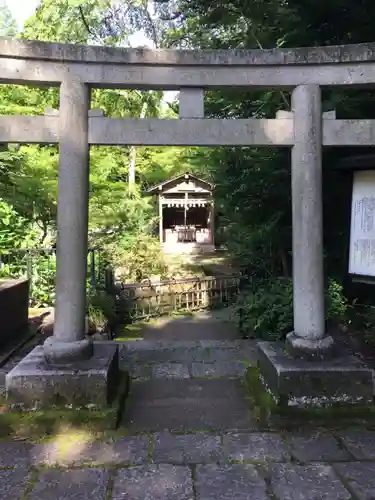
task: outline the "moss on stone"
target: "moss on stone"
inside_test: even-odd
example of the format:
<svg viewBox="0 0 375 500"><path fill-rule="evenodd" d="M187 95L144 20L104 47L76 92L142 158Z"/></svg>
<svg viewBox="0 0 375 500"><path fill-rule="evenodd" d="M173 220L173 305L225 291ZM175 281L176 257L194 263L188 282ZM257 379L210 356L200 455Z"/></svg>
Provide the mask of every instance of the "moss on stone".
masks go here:
<svg viewBox="0 0 375 500"><path fill-rule="evenodd" d="M104 407L94 409L85 407L75 409L58 407L40 411L22 411L9 409L6 399L3 397L0 401L0 439L18 439L39 440L57 434L61 428L66 428L85 429L85 431L94 433L117 429L121 420L121 417L128 391L128 378L126 374L123 374L119 382L117 394L112 404Z"/></svg>
<svg viewBox="0 0 375 500"><path fill-rule="evenodd" d="M365 422L367 426L375 425L375 405L363 405L333 404L328 407L309 407L301 408L288 406L287 402L285 398L278 402L273 397L263 384L257 367L249 367L244 378L244 384L253 417L261 427L290 428L313 425L320 425L332 427L338 427L361 423Z"/></svg>

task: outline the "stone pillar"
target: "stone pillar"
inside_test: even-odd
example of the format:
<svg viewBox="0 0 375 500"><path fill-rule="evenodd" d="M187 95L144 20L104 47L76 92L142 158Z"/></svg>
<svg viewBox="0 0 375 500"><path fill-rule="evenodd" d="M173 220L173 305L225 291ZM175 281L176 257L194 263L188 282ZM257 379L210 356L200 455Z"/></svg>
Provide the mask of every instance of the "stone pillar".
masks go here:
<svg viewBox="0 0 375 500"><path fill-rule="evenodd" d="M90 102L90 94L88 86L75 78L69 78L62 82L60 90L60 128L57 229L57 266L54 335L44 343L44 354L49 363L63 363L86 359L92 356L92 345L85 337L86 294L88 235L89 156L88 133L88 114Z"/></svg>
<svg viewBox="0 0 375 500"><path fill-rule="evenodd" d="M188 118L204 118L204 90L197 88L184 88L180 90L179 101L179 116L181 119Z"/></svg>
<svg viewBox="0 0 375 500"><path fill-rule="evenodd" d="M294 127L295 141L292 151L292 208L293 230L293 295L294 317L294 331L287 336L287 349L293 354L303 357L319 358L330 352L333 344L332 338L326 335L325 326L323 255L323 217L322 194L322 125L321 92L319 86L314 84L297 86L292 95L292 108L294 119Z"/></svg>

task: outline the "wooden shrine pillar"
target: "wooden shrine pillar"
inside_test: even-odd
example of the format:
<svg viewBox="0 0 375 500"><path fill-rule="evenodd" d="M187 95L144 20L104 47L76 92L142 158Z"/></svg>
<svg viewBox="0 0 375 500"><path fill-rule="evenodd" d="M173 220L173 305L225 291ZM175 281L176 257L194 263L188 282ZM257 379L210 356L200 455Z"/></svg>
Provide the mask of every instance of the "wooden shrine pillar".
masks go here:
<svg viewBox="0 0 375 500"><path fill-rule="evenodd" d="M214 204L213 200L211 200L210 211L210 224L209 224L211 236L211 244L214 245L215 245L215 211Z"/></svg>
<svg viewBox="0 0 375 500"><path fill-rule="evenodd" d="M164 240L163 233L163 198L160 194L159 196L159 236L160 244L163 244Z"/></svg>

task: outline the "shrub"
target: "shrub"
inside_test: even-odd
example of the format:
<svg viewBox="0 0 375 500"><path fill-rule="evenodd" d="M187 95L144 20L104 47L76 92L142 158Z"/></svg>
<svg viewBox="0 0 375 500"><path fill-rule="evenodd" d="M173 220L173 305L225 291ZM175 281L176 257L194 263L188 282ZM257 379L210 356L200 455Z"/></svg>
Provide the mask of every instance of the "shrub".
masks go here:
<svg viewBox="0 0 375 500"><path fill-rule="evenodd" d="M87 311L89 322L94 325L98 330L104 330L108 327L111 331L116 321L116 303L114 297L102 290L96 289L91 289L88 294L87 301Z"/></svg>
<svg viewBox="0 0 375 500"><path fill-rule="evenodd" d="M0 277L5 278L12 278L16 279L24 277L28 277L30 281L30 297L29 302L31 307L42 307L53 306L55 299L56 257L54 253L36 253L30 252L28 253L18 253L15 258L10 259L6 264L1 267L0 272Z"/></svg>
<svg viewBox="0 0 375 500"><path fill-rule="evenodd" d="M279 278L271 278L273 279L255 281L238 297L237 308L241 318L241 330L245 337L250 338L256 338L270 340L277 340L283 338L288 332L293 330L293 285L291 279ZM334 322L340 320L345 314L348 306L347 301L343 295L342 286L333 280L329 280L326 292L326 315L328 320Z"/></svg>
<svg viewBox="0 0 375 500"><path fill-rule="evenodd" d="M348 310L349 304L347 299L343 293L343 288L341 284L331 278L328 282L326 293L326 316L329 321L334 322L338 322L344 320Z"/></svg>
<svg viewBox="0 0 375 500"><path fill-rule="evenodd" d="M252 283L250 287L239 296L237 304L242 320L242 330L245 336L249 338L255 338L275 340L281 337L285 332L290 331L293 320L293 311L292 304L293 292L291 280L287 280L279 278L265 280L260 280Z"/></svg>
<svg viewBox="0 0 375 500"><path fill-rule="evenodd" d="M107 246L106 251L108 259L112 266L116 271L117 277L124 282L133 282L148 278L153 275L159 275L164 277L167 272L167 265L158 239L149 235L140 234L124 238L111 246Z"/></svg>

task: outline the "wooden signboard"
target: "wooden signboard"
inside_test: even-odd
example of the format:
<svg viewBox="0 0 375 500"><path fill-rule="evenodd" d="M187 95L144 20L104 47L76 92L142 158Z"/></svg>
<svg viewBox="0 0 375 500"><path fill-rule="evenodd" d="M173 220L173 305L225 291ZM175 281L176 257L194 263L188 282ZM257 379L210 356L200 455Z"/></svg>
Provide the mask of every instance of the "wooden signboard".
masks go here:
<svg viewBox="0 0 375 500"><path fill-rule="evenodd" d="M350 245L349 252L349 273L361 277L375 278L375 170L366 170L354 172L353 177L352 205L351 210Z"/></svg>

